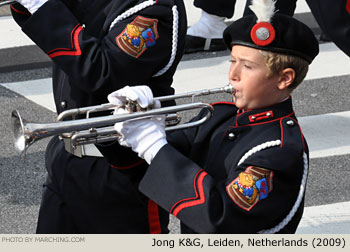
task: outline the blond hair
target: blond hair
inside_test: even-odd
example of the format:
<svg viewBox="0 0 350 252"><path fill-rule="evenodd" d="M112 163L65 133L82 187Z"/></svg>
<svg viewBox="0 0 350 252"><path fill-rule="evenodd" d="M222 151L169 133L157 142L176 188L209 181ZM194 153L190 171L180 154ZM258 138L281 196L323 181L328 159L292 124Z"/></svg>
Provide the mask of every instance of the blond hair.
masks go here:
<svg viewBox="0 0 350 252"><path fill-rule="evenodd" d="M293 82L288 88L294 89L303 81L309 69L309 63L305 60L299 57L295 56L277 53L269 51L258 50L263 56L268 70L267 79L282 71L283 69L290 68L294 69L295 73L295 78Z"/></svg>

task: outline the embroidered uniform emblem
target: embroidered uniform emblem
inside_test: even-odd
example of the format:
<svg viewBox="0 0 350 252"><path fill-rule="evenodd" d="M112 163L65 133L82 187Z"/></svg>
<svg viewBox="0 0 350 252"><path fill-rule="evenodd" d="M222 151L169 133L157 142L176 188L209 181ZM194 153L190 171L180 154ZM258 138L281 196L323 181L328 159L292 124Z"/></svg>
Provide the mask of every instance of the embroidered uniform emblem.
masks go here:
<svg viewBox="0 0 350 252"><path fill-rule="evenodd" d="M240 173L238 177L229 184L226 189L227 189L228 194L235 203L240 207L245 210L250 211L253 207L260 200L266 199L269 193L272 189L272 182L273 172L259 167L249 166L245 171Z"/></svg>
<svg viewBox="0 0 350 252"><path fill-rule="evenodd" d="M140 16L138 16L129 24L126 27L116 38L116 42L119 48L129 55L137 58L141 56L148 48L154 46L159 36L158 34L157 27L158 19L151 19Z"/></svg>

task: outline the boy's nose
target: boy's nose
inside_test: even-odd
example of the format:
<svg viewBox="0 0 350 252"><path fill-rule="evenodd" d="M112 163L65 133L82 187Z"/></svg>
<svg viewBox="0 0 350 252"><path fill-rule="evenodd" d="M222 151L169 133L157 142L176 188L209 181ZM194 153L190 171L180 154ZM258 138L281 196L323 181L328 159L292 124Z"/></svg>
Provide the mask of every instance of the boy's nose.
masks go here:
<svg viewBox="0 0 350 252"><path fill-rule="evenodd" d="M240 76L240 72L237 66L236 65L232 65L230 68L229 75L229 79L233 81L239 81Z"/></svg>

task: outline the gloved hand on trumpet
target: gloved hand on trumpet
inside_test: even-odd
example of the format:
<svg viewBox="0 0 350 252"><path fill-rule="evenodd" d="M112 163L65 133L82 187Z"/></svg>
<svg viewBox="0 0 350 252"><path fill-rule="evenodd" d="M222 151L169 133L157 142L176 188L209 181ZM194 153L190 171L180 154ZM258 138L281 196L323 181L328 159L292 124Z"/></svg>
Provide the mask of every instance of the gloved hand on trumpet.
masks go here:
<svg viewBox="0 0 350 252"><path fill-rule="evenodd" d="M140 118L117 123L115 124L114 128L121 136L118 140L120 145L131 148L135 152L149 164L150 164L154 157L163 146L167 144L165 129L165 115L155 115L144 118ZM128 99L138 103L143 109L151 106L154 108L160 108L160 101L153 99L153 94L151 90L148 86L139 86L131 87L127 86L108 95L109 102L118 106L115 112L116 114L131 113L123 108Z"/></svg>

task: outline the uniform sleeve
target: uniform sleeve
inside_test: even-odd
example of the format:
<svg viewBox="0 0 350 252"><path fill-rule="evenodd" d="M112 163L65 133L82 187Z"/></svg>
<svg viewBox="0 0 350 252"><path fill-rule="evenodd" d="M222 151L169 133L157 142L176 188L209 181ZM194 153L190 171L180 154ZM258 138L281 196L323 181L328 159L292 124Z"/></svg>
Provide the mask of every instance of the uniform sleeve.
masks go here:
<svg viewBox="0 0 350 252"><path fill-rule="evenodd" d="M22 30L70 77L72 83L86 92L94 92L101 94L115 90L127 85L148 84L143 82L152 77L165 67L169 61L172 47L172 38L173 16L171 6L157 4L120 20L110 27L116 16L107 17L108 22L104 25L99 37L93 36L91 31L97 28L86 26L78 20L64 3L58 0L49 0L33 15L22 24ZM130 29L142 27L141 31L136 31L138 39L133 40L125 36L128 24Z"/></svg>
<svg viewBox="0 0 350 252"><path fill-rule="evenodd" d="M167 133L167 140L173 147L186 156L190 156L190 154L195 147L196 143L201 141L201 139L198 139L198 133L201 129L201 127L193 127L182 130L177 130ZM189 122L193 122L199 120L205 116L208 112L206 109L202 109L198 114L198 115L191 119Z"/></svg>
<svg viewBox="0 0 350 252"><path fill-rule="evenodd" d="M184 155L168 144L161 149L152 162L140 184L140 189L143 193L172 214L180 219L186 226L199 233L255 233L265 230L276 228L270 232L279 232L284 226L277 227L290 214L289 222L293 218L300 218L303 204L297 201L301 186L304 169L307 164L302 154L303 146L295 146L288 144L286 140L282 145L278 143L249 157L242 163L229 169L225 178L214 178L189 158ZM295 232L297 224L290 229L281 232ZM300 199L302 202L303 192ZM205 168L211 170L210 166ZM217 169L226 169L221 167Z"/></svg>
<svg viewBox="0 0 350 252"><path fill-rule="evenodd" d="M31 17L31 13L24 7L18 3L14 3L10 5L12 15L17 24L21 26Z"/></svg>

